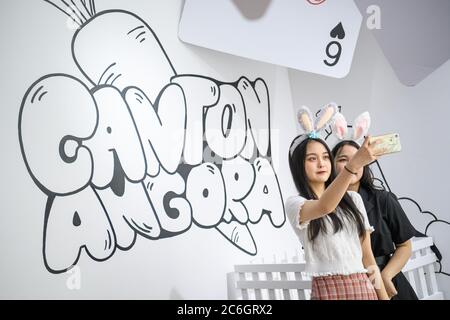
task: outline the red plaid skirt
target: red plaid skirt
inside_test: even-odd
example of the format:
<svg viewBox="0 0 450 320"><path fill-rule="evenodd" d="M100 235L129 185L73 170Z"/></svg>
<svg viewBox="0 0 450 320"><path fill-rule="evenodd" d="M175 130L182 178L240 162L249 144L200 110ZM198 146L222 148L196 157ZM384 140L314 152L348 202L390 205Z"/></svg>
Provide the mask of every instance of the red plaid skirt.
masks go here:
<svg viewBox="0 0 450 320"><path fill-rule="evenodd" d="M374 287L366 273L355 273L348 275L336 275L313 277L312 284L311 300L378 300L378 298Z"/></svg>

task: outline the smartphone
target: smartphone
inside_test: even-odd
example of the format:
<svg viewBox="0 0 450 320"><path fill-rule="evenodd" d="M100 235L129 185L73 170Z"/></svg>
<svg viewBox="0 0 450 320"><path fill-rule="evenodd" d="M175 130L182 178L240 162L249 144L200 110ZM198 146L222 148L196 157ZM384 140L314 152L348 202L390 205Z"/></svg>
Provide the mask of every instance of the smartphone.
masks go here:
<svg viewBox="0 0 450 320"><path fill-rule="evenodd" d="M377 136L372 137L371 136L369 144L376 140L381 140L381 141L377 146L375 150L381 149L385 149L380 153L376 151L374 152L378 155L400 152L401 150L400 138L398 133L391 133L393 134L388 134Z"/></svg>

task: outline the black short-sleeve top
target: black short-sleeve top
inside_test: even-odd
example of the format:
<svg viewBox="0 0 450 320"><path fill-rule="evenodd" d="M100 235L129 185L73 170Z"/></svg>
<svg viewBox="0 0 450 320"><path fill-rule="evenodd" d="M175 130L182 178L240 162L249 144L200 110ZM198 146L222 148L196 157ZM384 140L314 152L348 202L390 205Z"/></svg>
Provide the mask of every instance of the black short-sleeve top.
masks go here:
<svg viewBox="0 0 450 320"><path fill-rule="evenodd" d="M395 195L390 192L382 190L369 190L361 186L359 192L363 200L367 213L370 224L374 227L375 231L371 233L371 242L373 253L375 257L387 255L394 253L395 249L394 244L400 244L410 239L415 235L416 231L410 222Z"/></svg>

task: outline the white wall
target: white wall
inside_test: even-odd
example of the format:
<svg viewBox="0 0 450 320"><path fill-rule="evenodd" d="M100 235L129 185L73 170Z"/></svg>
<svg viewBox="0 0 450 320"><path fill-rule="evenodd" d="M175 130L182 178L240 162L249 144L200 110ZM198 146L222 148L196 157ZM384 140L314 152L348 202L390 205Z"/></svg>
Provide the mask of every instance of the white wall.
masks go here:
<svg viewBox="0 0 450 320"><path fill-rule="evenodd" d="M448 121L450 114L450 60L416 86L408 88L399 82L375 40L363 21L362 27L351 70L345 79L334 79L293 70L289 70L293 99L295 108L305 104L314 111L329 101L334 101L342 106L342 110L350 125L357 115L366 110L370 112L372 120L371 135L397 132L401 135L402 153L383 157L379 161L391 189L399 197L408 197L414 199L421 207L423 211L431 211L440 219L450 222L450 214L445 200L448 196L449 188L447 184L450 174L446 166L450 163ZM449 234L449 223L432 223L426 234L433 236L443 256L443 271L448 272L450 268ZM420 231L424 232L427 225L433 218L429 215L421 213L415 206L407 202L401 202L414 226ZM439 286L445 291L446 298L450 298L450 276L438 275Z"/></svg>
<svg viewBox="0 0 450 320"><path fill-rule="evenodd" d="M0 37L2 41L0 85L4 99L1 110L0 125L2 143L0 221L0 250L2 254L0 265L0 298L37 299L88 299L92 298L169 299L226 299L226 273L232 270L233 264L287 253L292 256L299 245L289 224L285 223L280 229L274 227L265 216L258 224L249 224L258 249L258 256L250 256L229 243L217 230L200 228L193 224L190 229L178 235L162 239L151 240L138 236L135 245L127 251L116 250L112 256L102 262L93 261L83 249L77 264L81 281L80 290L70 290L67 285L68 280L73 280L74 274L49 272L45 266L43 250L44 216L47 197L35 184L26 168L20 149L18 130L19 109L26 91L38 78L51 73L64 73L76 77L86 84L87 80L74 63L70 49L74 31L66 27L67 18L60 12L43 1L2 1L0 13ZM177 31L182 1L99 1L96 2L97 11L108 9L123 9L133 12L147 22L157 35L178 74L195 74L210 77L225 82L235 82L243 75L252 81L259 77L265 80L269 90L272 137L273 166L283 195L292 193L293 187L287 165L286 152L291 139L295 134L292 119L292 104L287 69L239 58L184 44L177 39ZM35 124L36 136L46 131L57 119L51 117ZM56 249L68 247L65 243L73 240L69 234L61 234ZM93 54L92 58L100 64L102 57ZM62 175L61 179L69 180L76 177ZM62 251L61 257L68 252Z"/></svg>
<svg viewBox="0 0 450 320"><path fill-rule="evenodd" d="M258 248L258 256L251 256L239 250L214 229L200 228L193 224L185 233L163 239L151 240L138 236L135 245L128 251L117 250L110 258L102 262L94 261L83 251L77 264L81 277L80 290L70 290L66 285L72 274L53 274L46 269L43 257L44 214L47 196L36 186L26 168L20 149L18 133L19 108L26 91L34 81L47 74L59 72L68 74L87 82L73 61L70 48L74 31L66 27L66 18L58 11L42 1L10 0L2 2L0 14L0 38L3 44L0 56L0 89L4 98L1 110L0 127L2 143L0 221L0 250L2 254L0 265L0 298L75 299L103 298L162 299L226 299L226 272L231 271L233 264L294 254L300 247L287 221L280 229L275 228L265 216L258 224L249 225ZM447 88L450 81L450 66L448 62L416 87L408 88L399 83L371 35L363 27L356 51L352 70L345 79L333 79L248 60L184 44L177 39L177 31L182 1L100 1L96 2L98 11L106 9L123 9L135 13L150 25L162 43L178 74L196 74L213 78L224 82L233 82L244 76L253 81L259 77L265 80L269 90L273 164L284 199L295 191L287 163L287 150L291 140L295 135L294 108L304 104L314 109L331 100L343 106L345 114L351 119L365 109L371 112L373 121L372 134L399 131L404 149L402 153L384 158L381 163L392 190L399 196L408 196L418 201L424 210L429 210L445 220L450 220L444 201L448 188L444 183L449 177L445 165L449 160L449 153L444 150L450 140L445 132L450 94ZM435 223L430 228L445 258L448 253L444 224ZM428 219L418 213L410 218L419 229L424 229ZM439 283L449 291L450 285L446 277ZM44 122L36 128L45 131L48 124Z"/></svg>

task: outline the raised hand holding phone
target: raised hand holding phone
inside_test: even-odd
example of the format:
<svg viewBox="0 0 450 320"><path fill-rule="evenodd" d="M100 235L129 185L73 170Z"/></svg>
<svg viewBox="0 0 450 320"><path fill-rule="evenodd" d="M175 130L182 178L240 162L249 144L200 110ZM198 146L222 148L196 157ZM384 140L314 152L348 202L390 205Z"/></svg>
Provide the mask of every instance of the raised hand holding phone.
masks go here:
<svg viewBox="0 0 450 320"><path fill-rule="evenodd" d="M355 172L361 168L371 163L377 159L379 155L376 154L376 150L379 150L378 145L380 142L380 140L374 140L370 143L371 136L367 136L364 141L364 142L352 158L348 164L349 169Z"/></svg>

